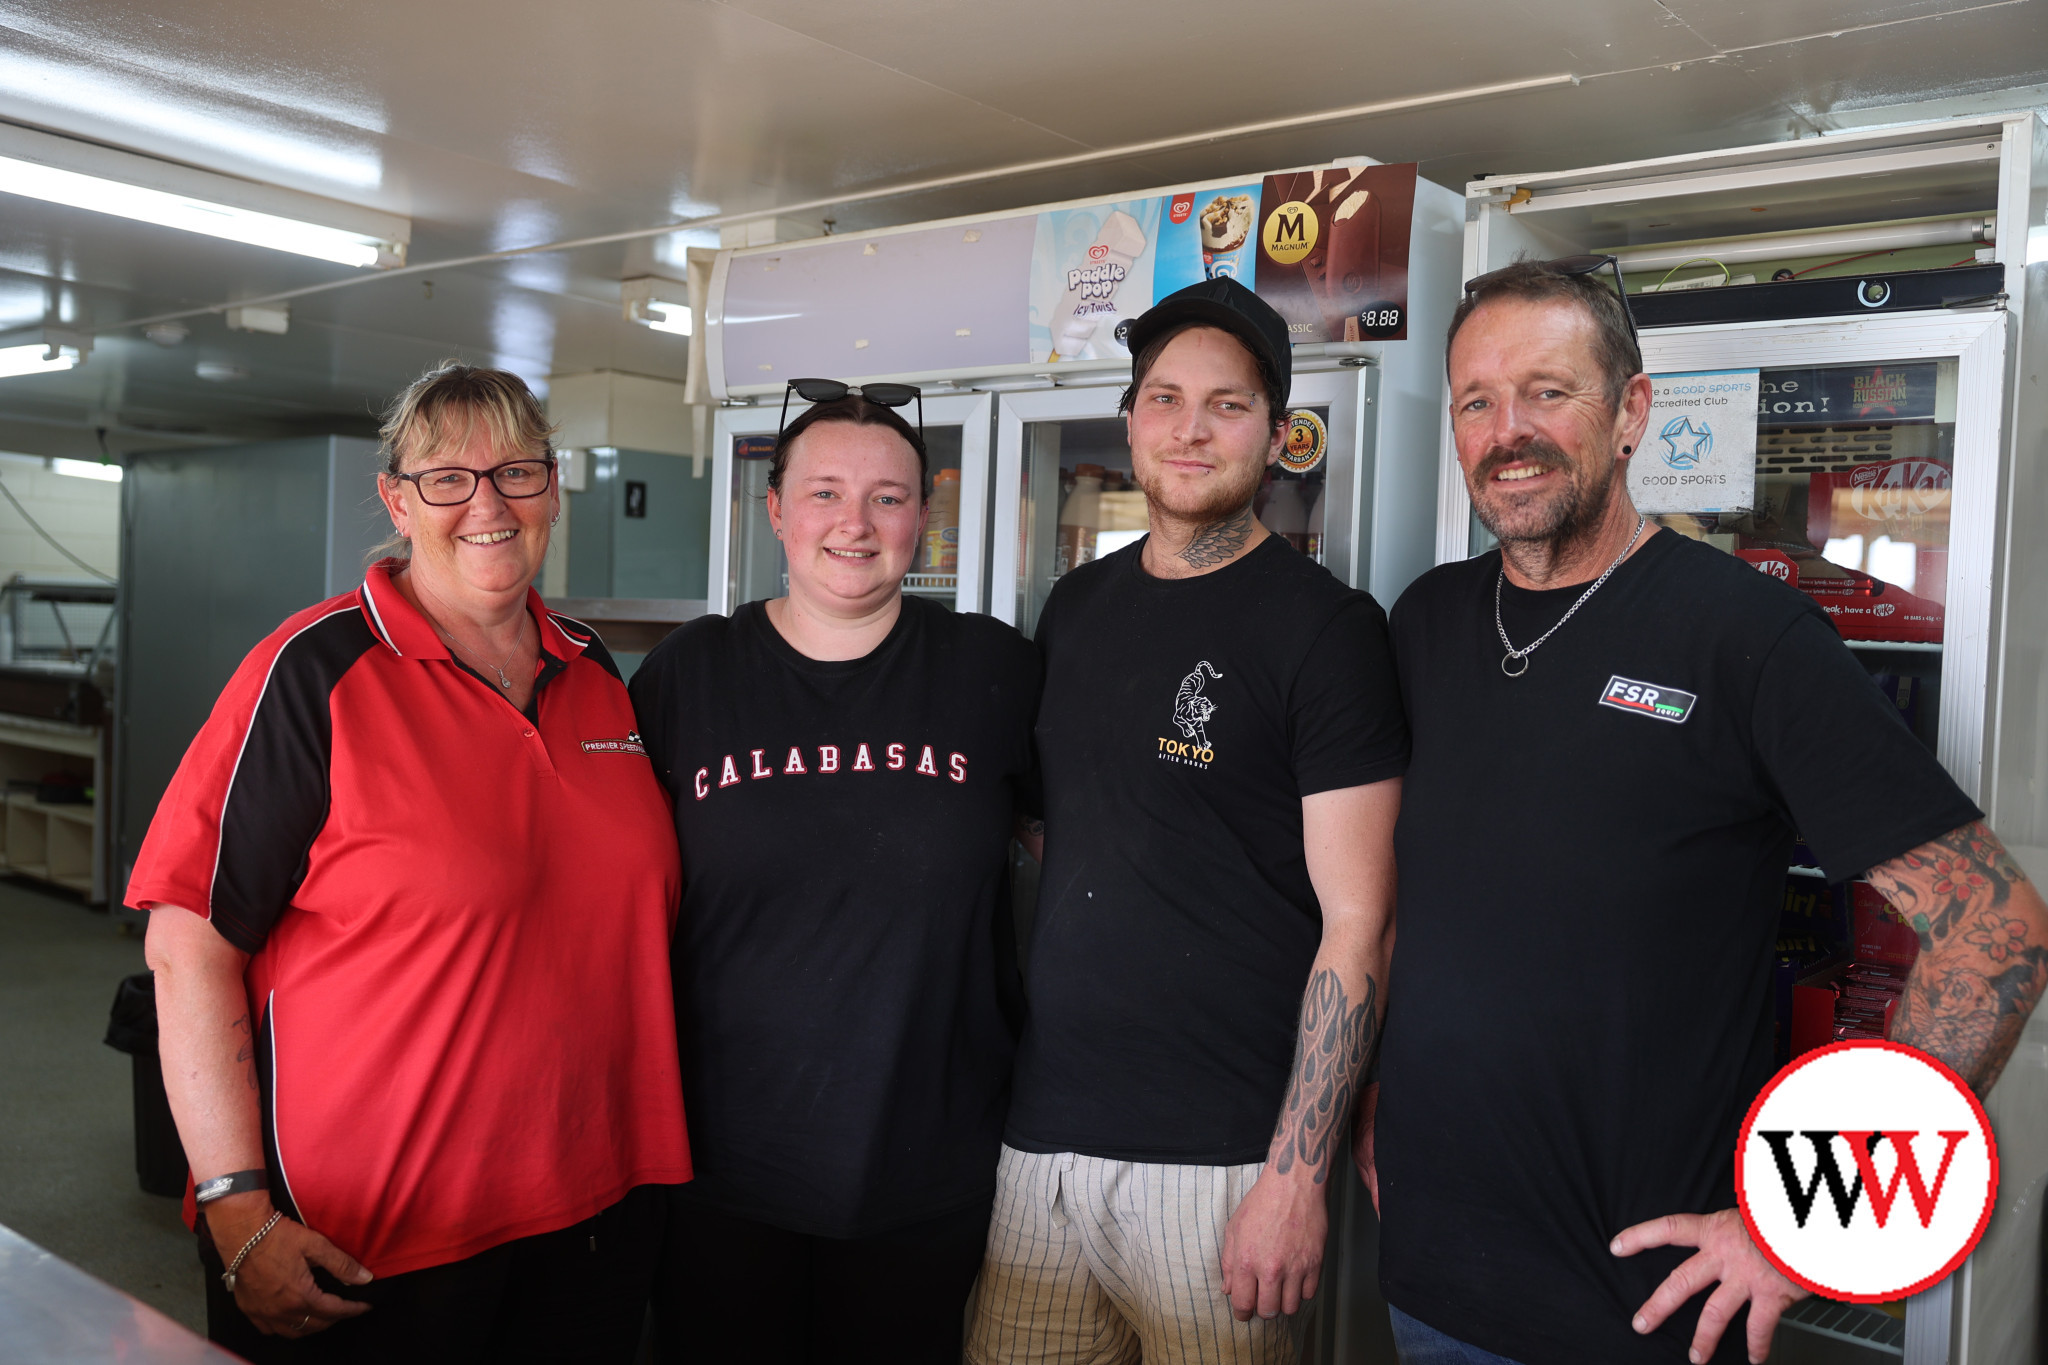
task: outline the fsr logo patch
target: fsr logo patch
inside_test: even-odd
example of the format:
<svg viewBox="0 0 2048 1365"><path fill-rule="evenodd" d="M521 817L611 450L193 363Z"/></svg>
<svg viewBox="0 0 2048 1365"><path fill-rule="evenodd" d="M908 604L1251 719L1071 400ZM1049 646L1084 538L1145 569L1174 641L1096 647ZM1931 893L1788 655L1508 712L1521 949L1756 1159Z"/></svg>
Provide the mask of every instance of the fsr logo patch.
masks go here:
<svg viewBox="0 0 2048 1365"><path fill-rule="evenodd" d="M1698 701L1696 695L1682 690L1616 676L1611 677L1600 699L1601 705L1673 723L1685 723Z"/></svg>

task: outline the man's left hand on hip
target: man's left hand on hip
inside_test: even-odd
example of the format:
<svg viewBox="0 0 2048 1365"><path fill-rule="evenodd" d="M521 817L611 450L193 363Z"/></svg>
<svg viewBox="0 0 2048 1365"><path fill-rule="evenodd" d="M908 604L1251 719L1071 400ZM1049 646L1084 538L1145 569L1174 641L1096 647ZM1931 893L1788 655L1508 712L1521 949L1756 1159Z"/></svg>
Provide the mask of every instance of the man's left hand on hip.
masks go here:
<svg viewBox="0 0 2048 1365"><path fill-rule="evenodd" d="M1771 1265L1754 1245L1737 1209L1726 1209L1710 1215L1674 1214L1632 1226L1615 1237L1610 1248L1616 1256L1628 1256L1656 1246L1697 1247L1697 1252L1673 1271L1639 1310L1632 1323L1638 1333L1653 1332L1688 1300L1718 1283L1701 1311L1688 1358L1697 1365L1711 1358L1728 1323L1745 1302L1750 1306L1747 1327L1748 1359L1756 1364L1767 1360L1778 1321L1785 1309L1808 1294Z"/></svg>

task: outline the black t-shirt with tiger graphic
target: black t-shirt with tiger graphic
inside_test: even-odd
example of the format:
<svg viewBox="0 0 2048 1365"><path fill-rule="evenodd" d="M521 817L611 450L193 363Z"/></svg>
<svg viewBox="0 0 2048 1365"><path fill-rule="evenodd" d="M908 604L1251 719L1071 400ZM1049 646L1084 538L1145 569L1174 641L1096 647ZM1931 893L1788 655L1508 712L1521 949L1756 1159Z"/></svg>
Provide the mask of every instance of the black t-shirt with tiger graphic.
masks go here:
<svg viewBox="0 0 2048 1365"><path fill-rule="evenodd" d="M1400 776L1408 758L1407 732L1381 607L1274 536L1235 562L1192 579L1160 580L1141 568L1142 542L1068 573L1055 587L1037 630L1047 674L1036 733L1044 786L1046 859L1027 959L1028 1015L1005 1142L1018 1149L1160 1163L1229 1165L1264 1160L1292 1064L1302 997L1321 936L1321 915L1303 851L1302 797Z"/></svg>
<svg viewBox="0 0 2048 1365"><path fill-rule="evenodd" d="M907 596L891 633L871 654L849 661L812 661L789 646L758 602L683 625L648 655L629 685L644 743L673 800L686 884L672 951L684 1091L696 1176L681 1195L742 1217L821 1237L870 1237L963 1208L992 1191L1021 1003L1009 895L1009 836L1031 774L1031 729L1041 679L1037 650L1011 626Z"/></svg>

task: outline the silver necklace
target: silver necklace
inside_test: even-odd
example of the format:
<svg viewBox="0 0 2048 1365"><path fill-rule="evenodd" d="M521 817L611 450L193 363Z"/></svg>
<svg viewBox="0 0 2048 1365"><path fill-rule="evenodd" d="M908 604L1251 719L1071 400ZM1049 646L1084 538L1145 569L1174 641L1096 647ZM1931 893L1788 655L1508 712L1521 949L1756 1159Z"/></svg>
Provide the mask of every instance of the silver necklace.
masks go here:
<svg viewBox="0 0 2048 1365"><path fill-rule="evenodd" d="M1526 648L1515 649L1506 633L1501 615L1502 586L1505 581L1505 553L1496 586L1495 603L1496 629L1506 653L1501 662L1502 672L1509 677L1520 677L1528 670L1528 657L1563 626L1608 579L1637 543L1647 524L1647 516L1639 516L1638 526L1628 543L1607 568L1579 597L1557 622ZM1519 667L1511 668L1509 664L1517 662Z"/></svg>
<svg viewBox="0 0 2048 1365"><path fill-rule="evenodd" d="M440 632L449 645L488 667L497 674L500 687L509 691L513 686L513 682L501 665L493 663L459 644L450 632ZM519 639L523 640L524 626L522 621ZM511 655L504 662L511 662ZM515 643L515 655L518 647Z"/></svg>

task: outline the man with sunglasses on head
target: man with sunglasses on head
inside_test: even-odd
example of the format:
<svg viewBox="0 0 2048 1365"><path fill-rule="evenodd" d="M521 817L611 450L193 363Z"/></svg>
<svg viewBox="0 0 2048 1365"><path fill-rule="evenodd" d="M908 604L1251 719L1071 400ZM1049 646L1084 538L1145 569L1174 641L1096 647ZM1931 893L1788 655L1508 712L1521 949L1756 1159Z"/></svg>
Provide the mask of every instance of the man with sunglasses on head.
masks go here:
<svg viewBox="0 0 2048 1365"><path fill-rule="evenodd" d="M1392 930L1391 832L1408 748L1380 608L1259 525L1251 508L1263 475L1282 450L1292 353L1284 320L1240 283L1219 278L1170 295L1131 326L1132 382L1123 399L1134 475L1148 502L1149 537L1061 578L1038 625L1048 675L1036 731L1044 794L1044 873L1028 961L1028 1010L968 1358L976 1363L1277 1362L1296 1358L1300 1307L1316 1292L1326 1229L1326 1178L1343 1145L1352 1098L1376 1036Z"/></svg>
<svg viewBox="0 0 2048 1365"><path fill-rule="evenodd" d="M1381 1278L1404 1365L1474 1365L1763 1360L1782 1310L1804 1295L1753 1247L1735 1207L1732 1165L1739 1124L1772 1070L1770 960L1796 829L1836 880L1865 876L1920 927L1923 945L1893 1036L1942 1058L1981 1092L1998 1076L2048 972L2048 909L1932 754L1913 736L1810 598L1703 543L1661 530L1632 507L1625 474L1643 439L1652 399L1625 298L1595 279L1611 256L1516 264L1473 281L1451 323L1447 354L1453 436L1473 507L1502 549L1425 574L1395 606L1392 636L1416 749L1399 823L1399 1002L1389 1018L1382 1079L1363 1102L1355 1155L1382 1215Z"/></svg>

